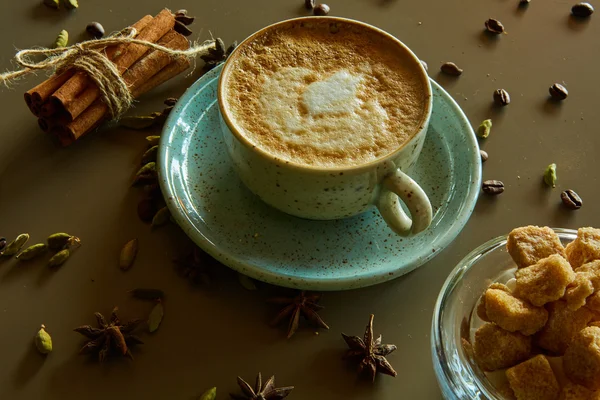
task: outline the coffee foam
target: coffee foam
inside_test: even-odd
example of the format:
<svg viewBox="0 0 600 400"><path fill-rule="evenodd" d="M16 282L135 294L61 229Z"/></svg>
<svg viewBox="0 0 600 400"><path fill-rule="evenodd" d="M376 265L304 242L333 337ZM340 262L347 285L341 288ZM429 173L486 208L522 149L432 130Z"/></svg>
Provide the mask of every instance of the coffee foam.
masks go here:
<svg viewBox="0 0 600 400"><path fill-rule="evenodd" d="M232 63L225 91L225 100L234 122L242 133L252 144L277 157L295 163L319 167L332 167L364 164L391 153L412 137L420 128L426 116L426 85L420 71L408 57L377 34L346 23L336 23L336 33L332 33L330 22L304 26L293 24L258 37L238 52Z"/></svg>

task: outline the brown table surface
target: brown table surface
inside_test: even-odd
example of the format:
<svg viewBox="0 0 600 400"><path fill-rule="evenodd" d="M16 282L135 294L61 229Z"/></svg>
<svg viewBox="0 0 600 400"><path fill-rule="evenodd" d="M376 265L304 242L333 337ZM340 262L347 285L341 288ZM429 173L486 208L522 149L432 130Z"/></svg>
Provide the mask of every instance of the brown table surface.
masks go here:
<svg viewBox="0 0 600 400"><path fill-rule="evenodd" d="M561 227L600 226L595 200L599 194L597 153L600 146L598 100L599 15L581 23L569 17L572 1L532 1L528 9L517 8L518 0L440 0L436 1L330 0L331 14L369 22L397 36L429 64L430 75L439 81L459 103L475 127L486 117L494 120L492 135L481 144L491 157L484 167L484 179L501 179L506 185L505 193L495 198L482 196L469 223L455 241L428 264L406 276L376 287L326 294L321 302L326 308L321 314L332 329L317 334L305 324L291 340L286 340L284 329L270 328L267 323L277 310L263 304L271 289L250 292L239 286L232 272L219 270L211 288L195 287L176 274L171 261L190 245L175 225L152 231L136 217L136 205L142 194L128 185L145 147L145 133L111 128L91 135L67 148L60 148L44 135L23 102L22 93L42 78L28 79L0 93L0 236L11 238L24 231L31 234L33 244L60 230L80 236L84 244L60 270L51 273L42 261L19 266L14 260L0 263L0 399L190 399L212 386L218 386L218 399L226 399L229 391L237 391L236 375L253 382L256 373L275 374L280 385L296 385L289 399L440 399L440 394L432 368L430 338L432 311L440 287L456 263L474 247L519 225L534 224ZM58 31L66 28L75 39L90 21L100 21L108 31L115 31L164 6L187 9L197 18L193 28L202 40L215 35L227 41L240 40L269 23L306 14L302 0L106 1L80 0L80 9L70 12L49 10L37 0L3 1L0 16L0 69L12 68L13 49L52 44ZM94 311L107 313L118 304L123 318L146 316L152 305L131 299L126 292L135 287L159 287L167 293L166 316L158 333L143 336L146 343L134 352L135 360L117 359L102 365L77 354L82 338L71 329L94 321ZM399 350L387 357L399 374L396 378L380 375L374 385L355 380L355 367L340 360L346 346L339 333L362 335L369 313L375 313L375 332L383 334L384 342L397 344ZM199 68L191 77L175 79L142 99L134 114L159 110L164 97L180 95L200 74ZM125 274L116 265L121 245L136 236L141 246L135 266ZM54 340L54 352L44 359L33 349L32 338L40 324L45 323ZM578 192L586 203L580 211L567 211L560 204L560 192L570 187ZM491 16L503 21L509 34L493 39L483 33L483 22ZM558 163L559 184L554 191L541 186L541 176L547 164ZM571 96L561 104L548 102L548 87L555 82L565 82ZM438 76L439 65L452 60L466 70L458 79ZM511 94L512 103L502 110L492 107L492 92L503 87Z"/></svg>

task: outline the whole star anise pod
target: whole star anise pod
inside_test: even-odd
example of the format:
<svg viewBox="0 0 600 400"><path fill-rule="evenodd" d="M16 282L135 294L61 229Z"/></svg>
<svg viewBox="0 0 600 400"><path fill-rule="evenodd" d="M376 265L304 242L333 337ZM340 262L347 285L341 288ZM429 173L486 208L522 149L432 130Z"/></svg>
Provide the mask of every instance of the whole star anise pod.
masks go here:
<svg viewBox="0 0 600 400"><path fill-rule="evenodd" d="M301 314L309 321L315 325L325 329L329 329L328 325L322 320L317 311L322 310L324 307L317 304L321 296L321 293L308 293L301 291L296 297L275 297L266 301L273 304L286 305L275 317L270 324L277 327L285 318L290 318L288 328L287 339L293 336L297 329L299 324L299 318Z"/></svg>
<svg viewBox="0 0 600 400"><path fill-rule="evenodd" d="M210 269L215 266L219 265L219 262L213 258L207 253L203 251L194 245L194 249L184 257L173 261L180 275L196 284L201 283L209 285L211 280Z"/></svg>
<svg viewBox="0 0 600 400"><path fill-rule="evenodd" d="M370 319L365 331L364 340L356 336L348 336L342 333L342 336L350 348L345 354L345 358L360 358L359 369L359 373L365 373L374 382L377 372L395 377L397 374L385 357L398 348L394 345L381 344L382 340L381 334L374 342L373 337L373 323L374 315L370 314Z"/></svg>
<svg viewBox="0 0 600 400"><path fill-rule="evenodd" d="M107 322L102 314L96 311L95 315L97 320L98 329L86 324L73 330L89 338L81 349L79 353L83 354L98 353L98 358L101 363L113 352L122 356L127 356L133 359L129 347L135 345L144 343L136 336L131 334L144 320L138 319L122 324L117 315L118 308L116 306L111 313L110 320Z"/></svg>
<svg viewBox="0 0 600 400"><path fill-rule="evenodd" d="M263 385L261 374L259 371L256 381L255 387L254 389L240 377L236 379L244 395L230 394L231 398L235 400L277 400L282 399L288 396L294 388L293 386L279 388L275 388L275 377L271 376Z"/></svg>

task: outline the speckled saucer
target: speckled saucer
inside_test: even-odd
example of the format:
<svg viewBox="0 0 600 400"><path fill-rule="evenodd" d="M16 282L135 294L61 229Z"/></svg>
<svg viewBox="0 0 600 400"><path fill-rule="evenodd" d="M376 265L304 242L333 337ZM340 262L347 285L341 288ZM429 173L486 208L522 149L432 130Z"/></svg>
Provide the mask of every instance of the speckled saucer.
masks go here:
<svg viewBox="0 0 600 400"><path fill-rule="evenodd" d="M315 221L302 219L285 214L265 204L242 184L233 169L221 136L216 99L217 84L220 71L219 66L203 76L186 91L167 120L161 139L159 154L159 169L160 183L172 215L188 236L202 248L227 266L256 279L282 286L315 290L340 290L362 287L387 281L412 271L432 258L453 240L462 229L472 213L479 191L481 176L481 162L475 135L466 117L450 96L433 81L434 108L426 141L417 165L411 175L423 188L430 198L435 212L432 224L425 232L410 238L399 237L390 230L374 208L364 214L343 220Z"/></svg>

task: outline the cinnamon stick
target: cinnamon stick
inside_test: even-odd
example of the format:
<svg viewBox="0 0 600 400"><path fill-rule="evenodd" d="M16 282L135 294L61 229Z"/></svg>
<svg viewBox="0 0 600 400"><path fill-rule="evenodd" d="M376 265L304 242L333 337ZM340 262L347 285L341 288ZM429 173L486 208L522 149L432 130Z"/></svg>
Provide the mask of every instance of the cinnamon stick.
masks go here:
<svg viewBox="0 0 600 400"><path fill-rule="evenodd" d="M61 106L61 102L47 102L51 95L68 83L70 90L77 91L76 87L79 85L82 91L91 82L85 73L81 72L76 72L73 68L62 73L54 75L37 86L26 92L24 96L26 103L32 112L37 116L42 115L46 117L52 116ZM117 46L112 46L104 50L108 58L112 60L113 58L122 53L123 48L127 45L122 44ZM147 15L131 26L138 31L138 32L148 25L149 22L153 19L151 15ZM34 102L38 105L33 106Z"/></svg>
<svg viewBox="0 0 600 400"><path fill-rule="evenodd" d="M52 104L46 107L52 107L54 113L57 110L63 109L65 104L71 103L91 85L93 85L93 81L89 78L87 74L83 72L77 72L67 81L53 92L52 93L50 104ZM104 50L108 59L114 61L116 57L122 55L123 51L127 45L122 44L117 46L110 46ZM153 20L152 15L146 15L131 26L139 32L136 38L139 38L141 31L145 29Z"/></svg>
<svg viewBox="0 0 600 400"><path fill-rule="evenodd" d="M55 104L61 104L64 109L71 120L75 119L91 105L101 94L97 86L90 84L84 86L82 92L79 80L70 86L70 81L53 94L52 98L55 99ZM158 14L137 36L137 39L150 42L155 43L169 31L173 28L175 20L173 15L169 10L165 9ZM139 44L135 44L131 43L126 45L113 60L119 71L122 75L132 65L149 51L149 47ZM89 81L86 75L84 80Z"/></svg>
<svg viewBox="0 0 600 400"><path fill-rule="evenodd" d="M137 62L123 74L123 78L130 87L133 97L137 97L187 69L190 65L190 61L184 57L178 57L174 60L166 53L154 50ZM98 99L75 119L61 128L52 130L58 135L62 145L69 144L97 126L108 115L108 108L102 100ZM160 44L173 49L183 50L189 48L189 43L186 38L172 30L164 37L172 39L165 43Z"/></svg>

